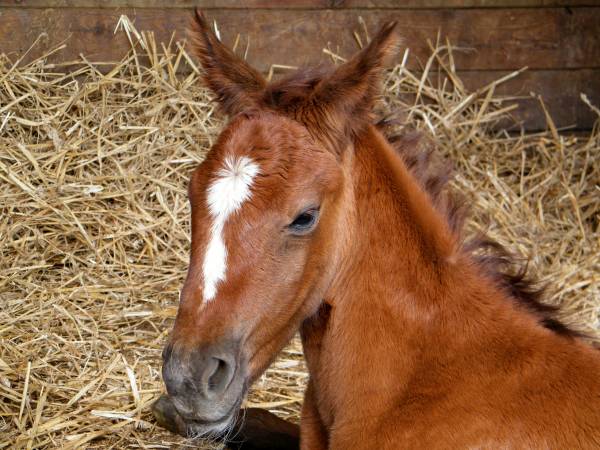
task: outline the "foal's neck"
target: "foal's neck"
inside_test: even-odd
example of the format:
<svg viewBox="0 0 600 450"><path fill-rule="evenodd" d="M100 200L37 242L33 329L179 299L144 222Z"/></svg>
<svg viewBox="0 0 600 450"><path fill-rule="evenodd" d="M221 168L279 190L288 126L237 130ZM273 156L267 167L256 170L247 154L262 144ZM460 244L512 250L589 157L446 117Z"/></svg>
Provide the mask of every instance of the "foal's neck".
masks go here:
<svg viewBox="0 0 600 450"><path fill-rule="evenodd" d="M434 313L445 322L456 314L456 322L484 322L489 319L498 323L502 309L512 315L517 310L505 294L474 262L471 256L461 249L459 237L454 234L445 216L435 208L432 200L406 166L398 153L375 127L369 127L356 144L354 158L351 163L353 215L349 220L352 240L331 291L332 306L339 306L338 310L385 309L397 325L404 327L431 327L430 319ZM522 314L529 323L536 323L528 314ZM370 316L362 316L360 320L364 323ZM442 324L436 324L435 330L443 329ZM409 318L410 323L402 323Z"/></svg>
<svg viewBox="0 0 600 450"><path fill-rule="evenodd" d="M371 127L357 144L352 164L354 205L353 226L353 243L326 300L332 308L323 347L334 364L335 376L329 371L322 377L344 387L343 391L331 385L327 395L340 396L330 402L338 405L368 396L375 410L384 410L401 399L421 394L420 399L444 396L443 390L454 388L454 383L439 383L440 379L463 379L475 357L481 361L476 365L492 377L496 368L482 348L494 349L495 354L510 354L514 359L530 333L539 335L540 331L532 318L518 313L505 294L479 272L468 256L462 253L447 222L386 140L377 130Z"/></svg>
<svg viewBox="0 0 600 450"><path fill-rule="evenodd" d="M459 253L457 241L444 217L434 207L430 198L409 171L396 151L379 131L371 126L357 142L354 159L352 163L353 197L355 208L352 256L347 259L349 265L381 283L379 287L387 291L391 301L400 290L422 300L437 297L440 289L447 284L447 268L456 264Z"/></svg>

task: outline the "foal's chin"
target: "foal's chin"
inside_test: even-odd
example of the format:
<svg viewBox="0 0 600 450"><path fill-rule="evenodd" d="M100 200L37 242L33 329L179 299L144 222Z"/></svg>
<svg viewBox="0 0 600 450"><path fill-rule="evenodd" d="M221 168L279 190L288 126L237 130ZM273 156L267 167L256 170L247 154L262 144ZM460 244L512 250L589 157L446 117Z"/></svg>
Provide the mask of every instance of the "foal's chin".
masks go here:
<svg viewBox="0 0 600 450"><path fill-rule="evenodd" d="M203 420L187 417L182 417L174 407L168 412L169 407L163 409L163 415L167 409L166 416L171 415L162 422L169 422L164 427L190 438L196 438L221 439L227 436L234 425L239 416L241 406L244 396L242 396L229 410L222 418L215 420ZM171 399L166 400L173 404Z"/></svg>
<svg viewBox="0 0 600 450"><path fill-rule="evenodd" d="M196 421L190 421L186 423L186 435L191 438L215 438L215 439L224 437L234 424L237 413L237 409L236 411L220 421L212 422L208 423Z"/></svg>
<svg viewBox="0 0 600 450"><path fill-rule="evenodd" d="M207 410L207 405L201 405L190 414L182 415L177 406L178 401L171 399L171 401L175 406L175 411L182 420L184 429L180 432L191 438L208 438L221 439L225 437L235 424L239 416L242 405L247 393L244 387L238 397L232 402L221 403L217 401L215 404L208 408L209 414L205 417Z"/></svg>

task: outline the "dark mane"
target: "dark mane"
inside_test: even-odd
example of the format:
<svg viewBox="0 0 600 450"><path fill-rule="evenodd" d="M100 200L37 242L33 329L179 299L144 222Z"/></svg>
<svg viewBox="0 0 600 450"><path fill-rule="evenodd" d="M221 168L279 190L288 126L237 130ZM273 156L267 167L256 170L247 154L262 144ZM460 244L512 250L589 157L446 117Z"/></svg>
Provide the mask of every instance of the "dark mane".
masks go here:
<svg viewBox="0 0 600 450"><path fill-rule="evenodd" d="M537 317L541 325L561 335L572 337L582 337L582 333L571 329L555 317L559 308L542 302L545 288L528 275L528 264L519 264L514 256L505 247L484 235L482 235L464 242L462 248L489 277L517 303L526 310ZM463 235L463 225L468 212L464 199L447 187L452 177L452 168L449 163L442 161L441 157L435 154L435 148L420 132L412 131L400 134L391 133L395 121L385 118L376 124L399 154L411 172L429 195L435 207L446 216L452 230L460 237Z"/></svg>

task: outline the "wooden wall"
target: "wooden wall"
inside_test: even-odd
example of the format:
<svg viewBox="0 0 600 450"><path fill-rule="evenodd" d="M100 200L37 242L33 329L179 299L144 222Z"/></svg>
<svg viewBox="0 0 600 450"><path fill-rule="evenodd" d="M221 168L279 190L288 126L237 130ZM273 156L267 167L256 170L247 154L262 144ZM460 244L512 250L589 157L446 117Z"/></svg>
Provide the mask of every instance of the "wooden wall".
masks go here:
<svg viewBox="0 0 600 450"><path fill-rule="evenodd" d="M438 30L456 46L472 50L456 54L456 65L468 88L475 88L514 70L527 66L530 70L501 87L501 92L528 96L531 91L541 94L559 126L590 129L596 116L579 100L580 92L586 93L596 105L600 105L600 0L282 0L0 0L0 52L22 55L41 32L45 34L33 56L67 39L68 48L51 57L55 61L71 61L81 54L94 61L118 60L128 48L125 36L113 34L120 14L127 14L139 30L154 30L159 40L168 40L173 32L182 37L194 5L203 8L209 18L217 21L225 42L231 44L239 32L243 44L250 40L248 60L266 72L271 64L300 65L327 60L321 49L328 43L346 57L358 49L352 32L362 30L357 19L362 16L369 30L374 30L381 21L391 19L399 20L401 32L411 52L410 64L415 67L428 56L427 39L435 40ZM545 128L544 115L536 100L524 99L518 115L529 130Z"/></svg>

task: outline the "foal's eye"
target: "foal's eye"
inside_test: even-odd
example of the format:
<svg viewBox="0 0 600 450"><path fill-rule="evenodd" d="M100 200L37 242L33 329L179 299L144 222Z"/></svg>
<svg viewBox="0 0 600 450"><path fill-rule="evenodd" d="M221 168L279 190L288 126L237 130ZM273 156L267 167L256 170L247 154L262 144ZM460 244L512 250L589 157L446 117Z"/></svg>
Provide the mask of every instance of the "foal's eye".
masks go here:
<svg viewBox="0 0 600 450"><path fill-rule="evenodd" d="M313 229L317 222L319 211L317 208L311 208L300 213L288 227L293 233L298 234L303 234L308 232Z"/></svg>

